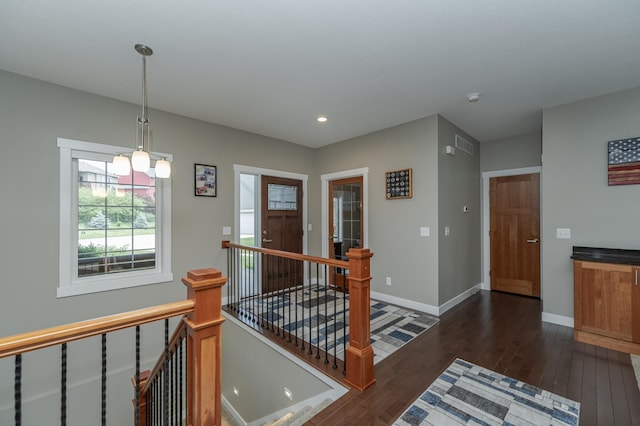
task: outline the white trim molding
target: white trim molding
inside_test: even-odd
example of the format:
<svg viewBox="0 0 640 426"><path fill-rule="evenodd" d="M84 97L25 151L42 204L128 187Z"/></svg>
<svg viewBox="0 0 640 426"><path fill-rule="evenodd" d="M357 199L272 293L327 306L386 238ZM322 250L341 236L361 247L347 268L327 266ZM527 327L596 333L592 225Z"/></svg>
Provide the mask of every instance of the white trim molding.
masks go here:
<svg viewBox="0 0 640 426"><path fill-rule="evenodd" d="M77 206L77 169L74 169L74 159L81 158L107 162L114 155L128 150L118 146L99 144L62 138L57 138L60 169L59 173L60 195L59 218L59 285L57 289L57 297L59 298L146 285L173 282L171 266L171 179L157 179L156 184L156 238L155 243L156 267L152 269L82 277L78 277L77 268L78 223ZM152 153L172 161L172 154Z"/></svg>
<svg viewBox="0 0 640 426"><path fill-rule="evenodd" d="M259 189L261 184L260 179L263 175L299 180L302 181L303 201L302 199L303 216L302 220L303 226L303 254L307 254L308 230L308 216L307 199L308 175L291 172L263 168L238 164L234 164L233 168L234 172L234 228L233 232L234 242L239 243L240 239L240 174L248 174L258 176L257 185ZM260 216L261 207L260 202L260 198L258 195L256 206L256 232L261 229Z"/></svg>
<svg viewBox="0 0 640 426"><path fill-rule="evenodd" d="M482 172L482 222L483 274L482 290L490 290L490 240L489 236L490 226L490 215L489 186L490 178L494 177L509 176L538 173L542 176L542 166L540 166ZM542 270L542 263L540 266Z"/></svg>
<svg viewBox="0 0 640 426"><path fill-rule="evenodd" d="M461 303L476 293L481 290L481 283L479 283L462 293L458 295L441 305L438 309L438 316L443 314L457 305Z"/></svg>
<svg viewBox="0 0 640 426"><path fill-rule="evenodd" d="M542 315L542 321L545 322L556 324L573 328L574 326L574 318L543 312Z"/></svg>
<svg viewBox="0 0 640 426"><path fill-rule="evenodd" d="M328 240L329 236L328 223L328 195L329 181L362 176L363 180L362 196L363 198L362 202L363 226L363 238L362 244L363 248L369 248L368 234L368 180L369 168L361 168L326 174L321 175L321 195L322 199L321 206L321 217L322 223L321 227L322 257L329 257L329 249Z"/></svg>
<svg viewBox="0 0 640 426"><path fill-rule="evenodd" d="M481 285L480 283L467 290L439 306L435 306L418 302L411 300L373 291L370 292L371 299L377 300L410 309L422 312L439 317L446 312L481 290Z"/></svg>
<svg viewBox="0 0 640 426"><path fill-rule="evenodd" d="M377 300L407 308L426 313L437 316L439 316L439 308L435 306L414 301L382 293L371 291L370 294L371 299Z"/></svg>

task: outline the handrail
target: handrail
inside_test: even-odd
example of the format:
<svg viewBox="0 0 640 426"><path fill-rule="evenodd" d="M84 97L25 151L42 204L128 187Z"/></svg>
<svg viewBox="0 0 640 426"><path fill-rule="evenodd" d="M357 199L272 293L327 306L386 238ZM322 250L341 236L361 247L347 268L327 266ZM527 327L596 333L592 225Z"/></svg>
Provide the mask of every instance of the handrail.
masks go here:
<svg viewBox="0 0 640 426"><path fill-rule="evenodd" d="M333 267L349 269L349 262L340 260L324 258L285 251L261 248L241 245L233 243L227 240L222 241L222 249L233 248L237 248L285 258L302 261L307 261L327 265Z"/></svg>
<svg viewBox="0 0 640 426"><path fill-rule="evenodd" d="M2 358L81 339L128 328L136 325L143 324L190 313L194 311L195 303L192 299L166 304L93 319L20 334L3 338L0 338L0 358Z"/></svg>

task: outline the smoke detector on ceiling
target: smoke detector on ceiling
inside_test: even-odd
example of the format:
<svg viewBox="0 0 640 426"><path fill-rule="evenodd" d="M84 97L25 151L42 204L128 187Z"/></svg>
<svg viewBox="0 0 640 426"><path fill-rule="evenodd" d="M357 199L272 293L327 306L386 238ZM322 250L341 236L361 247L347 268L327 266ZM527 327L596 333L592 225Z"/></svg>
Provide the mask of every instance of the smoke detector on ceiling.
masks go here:
<svg viewBox="0 0 640 426"><path fill-rule="evenodd" d="M468 102L477 102L479 99L481 95L479 92L475 92L468 94L467 97Z"/></svg>

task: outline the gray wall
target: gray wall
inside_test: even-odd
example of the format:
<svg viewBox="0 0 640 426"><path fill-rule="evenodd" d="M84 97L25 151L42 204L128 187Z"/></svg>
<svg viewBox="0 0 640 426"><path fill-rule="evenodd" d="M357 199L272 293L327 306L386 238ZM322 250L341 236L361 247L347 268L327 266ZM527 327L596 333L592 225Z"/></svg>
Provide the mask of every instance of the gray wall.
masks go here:
<svg viewBox="0 0 640 426"><path fill-rule="evenodd" d="M277 351L267 346L254 335L249 332L245 326L239 325L229 318L223 325L222 360L223 364L222 381L222 394L245 422L249 423L333 389L332 387L282 355ZM289 400L284 394L285 387L293 393L293 399ZM234 386L238 391L238 397L233 392Z"/></svg>
<svg viewBox="0 0 640 426"><path fill-rule="evenodd" d="M438 186L437 143L437 116L432 116L322 148L317 150L318 175L365 167L369 167L369 247L374 254L372 261L372 290L398 297L434 306L438 306L438 219L437 196ZM413 168L413 199L385 200L385 171ZM420 226L429 226L432 231L432 237L419 237ZM392 277L392 286L385 286L385 277Z"/></svg>
<svg viewBox="0 0 640 426"><path fill-rule="evenodd" d="M172 267L175 280L170 283L57 299L58 270L59 188L59 155L56 143L58 137L132 147L139 106L101 97L0 71L0 142L2 149L0 160L0 191L3 201L0 217L3 228L0 261L2 273L2 296L0 300L0 337L27 331L184 299L187 293L179 279L192 269L212 266L224 270L227 256L220 247L223 226L233 226L233 163L303 173L313 170L314 151L304 147L159 111L150 111L153 140L152 149L174 154L172 174ZM97 341L70 345L70 368L75 370L68 384L76 398L70 401L79 412L80 419L69 424L90 424L89 419L100 418L91 397L99 394L99 345ZM130 424L132 417L130 379L134 357L130 352L134 339L126 331L110 336L109 371L110 410L113 424ZM41 405L59 386L58 353L57 347L52 357L36 354L25 356L25 405L36 398ZM193 197L193 164L197 162L218 166L218 198ZM0 424L9 424L12 416L11 389L5 385L12 382L13 359L3 359L0 365ZM143 360L149 365L158 354L162 332L151 327L143 329ZM32 419L25 424L45 424L49 422ZM318 198L313 188L309 188L309 199ZM49 419L57 409L51 412L40 410ZM49 397L55 407L57 397Z"/></svg>
<svg viewBox="0 0 640 426"><path fill-rule="evenodd" d="M482 142L480 152L480 168L481 172L503 170L537 166L541 166L542 142L541 132L535 132L511 137Z"/></svg>
<svg viewBox="0 0 640 426"><path fill-rule="evenodd" d="M435 115L319 149L317 155L318 175L369 166L369 246L375 255L372 261L372 291L436 307L481 282L480 245L480 191L479 156L461 153L455 157L445 156L444 149L445 144L453 144L454 133L458 133L479 147L475 140L442 117ZM413 168L413 199L385 200L384 172L406 168ZM420 227L430 227L431 237L420 237ZM451 237L443 237L445 219L452 230ZM392 277L392 286L385 286L385 277ZM463 204L470 207L470 213L462 214Z"/></svg>
<svg viewBox="0 0 640 426"><path fill-rule="evenodd" d="M477 141L442 117L438 118L438 195L437 200L439 223L437 230L439 243L439 305L443 304L481 282L481 219L480 147ZM457 148L454 156L445 154L445 146L449 145L454 146L456 133L474 145L474 155L470 155ZM445 236L445 227L449 227L450 232L449 236ZM468 214L463 211L463 206L468 206Z"/></svg>
<svg viewBox="0 0 640 426"><path fill-rule="evenodd" d="M640 185L609 187L607 183L607 141L640 136L640 89L635 89L543 110L543 145L544 157L542 179L542 216L543 224L542 247L542 281L545 313L573 318L573 272L570 257L573 245L640 249L638 226L638 213L640 209ZM555 231L558 227L571 229L571 240L556 239Z"/></svg>

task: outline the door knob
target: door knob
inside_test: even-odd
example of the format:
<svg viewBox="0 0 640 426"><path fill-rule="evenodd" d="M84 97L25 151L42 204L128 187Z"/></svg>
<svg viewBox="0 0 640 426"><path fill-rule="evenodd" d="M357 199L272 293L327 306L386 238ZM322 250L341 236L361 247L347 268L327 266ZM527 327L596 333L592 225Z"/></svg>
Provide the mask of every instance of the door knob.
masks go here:
<svg viewBox="0 0 640 426"><path fill-rule="evenodd" d="M262 241L264 243L270 243L273 241L270 239L263 238Z"/></svg>
<svg viewBox="0 0 640 426"><path fill-rule="evenodd" d="M527 243L538 243L539 241L539 239L535 238L536 239L531 239L527 240Z"/></svg>

